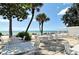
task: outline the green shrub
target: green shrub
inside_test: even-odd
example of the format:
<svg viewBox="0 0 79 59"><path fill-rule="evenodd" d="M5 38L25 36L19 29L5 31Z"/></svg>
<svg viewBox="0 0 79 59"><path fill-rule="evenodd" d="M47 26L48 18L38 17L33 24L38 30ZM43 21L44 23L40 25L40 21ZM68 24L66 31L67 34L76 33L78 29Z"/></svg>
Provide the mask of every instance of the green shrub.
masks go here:
<svg viewBox="0 0 79 59"><path fill-rule="evenodd" d="M30 41L31 39L31 37L28 32L20 32L15 36L17 37L21 37L23 40L24 35L25 37L25 41Z"/></svg>
<svg viewBox="0 0 79 59"><path fill-rule="evenodd" d="M0 33L0 36L2 36L2 33Z"/></svg>
<svg viewBox="0 0 79 59"><path fill-rule="evenodd" d="M20 37L23 38L24 36L24 32L19 32L16 36L16 37Z"/></svg>

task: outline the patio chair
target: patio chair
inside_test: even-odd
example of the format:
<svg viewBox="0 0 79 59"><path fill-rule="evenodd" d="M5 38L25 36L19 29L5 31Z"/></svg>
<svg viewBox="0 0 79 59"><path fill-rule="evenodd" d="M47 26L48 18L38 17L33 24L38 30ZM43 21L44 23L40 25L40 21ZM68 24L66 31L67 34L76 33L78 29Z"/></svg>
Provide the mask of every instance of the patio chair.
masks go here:
<svg viewBox="0 0 79 59"><path fill-rule="evenodd" d="M25 40L26 36L25 37L24 35L23 40Z"/></svg>
<svg viewBox="0 0 79 59"><path fill-rule="evenodd" d="M39 50L40 41L38 37L37 39L34 43L34 49L30 51L27 53L25 54L30 55L38 55L40 53Z"/></svg>
<svg viewBox="0 0 79 59"><path fill-rule="evenodd" d="M17 37L13 36L9 39L8 44L14 44L23 42L24 41L18 38L20 37Z"/></svg>
<svg viewBox="0 0 79 59"><path fill-rule="evenodd" d="M2 46L6 44L3 39L3 38L0 37L0 45L2 45Z"/></svg>
<svg viewBox="0 0 79 59"><path fill-rule="evenodd" d="M51 36L47 39L49 40L53 40L53 35L51 34L48 35Z"/></svg>
<svg viewBox="0 0 79 59"><path fill-rule="evenodd" d="M69 55L74 55L75 53L70 46L68 42L65 42L64 45L65 50L64 48L64 54Z"/></svg>
<svg viewBox="0 0 79 59"><path fill-rule="evenodd" d="M7 44L5 42L4 44L3 38L0 37L0 54L2 52L2 48Z"/></svg>

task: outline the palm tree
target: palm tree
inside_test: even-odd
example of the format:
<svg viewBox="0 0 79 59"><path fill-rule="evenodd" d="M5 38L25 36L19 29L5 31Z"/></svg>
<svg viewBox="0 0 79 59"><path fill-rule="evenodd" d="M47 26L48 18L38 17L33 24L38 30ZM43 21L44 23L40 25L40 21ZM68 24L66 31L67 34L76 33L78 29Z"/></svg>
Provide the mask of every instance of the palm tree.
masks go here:
<svg viewBox="0 0 79 59"><path fill-rule="evenodd" d="M27 4L23 4L13 3L0 3L0 15L2 15L5 20L7 18L9 21L9 37L12 37L12 18L17 18L17 20L22 19L26 19L28 14L26 11L28 9L24 6Z"/></svg>
<svg viewBox="0 0 79 59"><path fill-rule="evenodd" d="M44 22L48 21L49 20L50 20L45 13L40 13L42 14L38 14L36 17L36 19L39 23L39 28L42 36L43 32L43 26ZM40 29L40 27L41 27L41 28Z"/></svg>
<svg viewBox="0 0 79 59"><path fill-rule="evenodd" d="M28 8L31 12L32 16L30 21L26 29L26 33L27 32L31 24L34 17L35 9L38 13L40 10L40 6L41 8L43 4L41 3L28 3L27 6L28 4Z"/></svg>
<svg viewBox="0 0 79 59"><path fill-rule="evenodd" d="M63 14L61 21L62 19L63 23L65 23L65 25L69 27L74 26L79 26L79 3L73 3L75 4L71 4L73 5L68 9L64 15Z"/></svg>

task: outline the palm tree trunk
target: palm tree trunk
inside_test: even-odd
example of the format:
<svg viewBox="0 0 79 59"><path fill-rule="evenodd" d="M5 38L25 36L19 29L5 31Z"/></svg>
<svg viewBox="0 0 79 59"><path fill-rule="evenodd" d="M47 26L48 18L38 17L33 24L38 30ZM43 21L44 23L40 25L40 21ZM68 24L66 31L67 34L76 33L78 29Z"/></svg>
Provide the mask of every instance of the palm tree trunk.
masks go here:
<svg viewBox="0 0 79 59"><path fill-rule="evenodd" d="M39 28L41 34L41 23L39 21Z"/></svg>
<svg viewBox="0 0 79 59"><path fill-rule="evenodd" d="M13 37L12 36L12 19L9 19L9 38Z"/></svg>
<svg viewBox="0 0 79 59"><path fill-rule="evenodd" d="M26 32L27 32L32 22L34 17L34 13L35 9L32 9L32 16L30 21L27 27Z"/></svg>
<svg viewBox="0 0 79 59"><path fill-rule="evenodd" d="M41 24L41 35L43 35L43 21Z"/></svg>

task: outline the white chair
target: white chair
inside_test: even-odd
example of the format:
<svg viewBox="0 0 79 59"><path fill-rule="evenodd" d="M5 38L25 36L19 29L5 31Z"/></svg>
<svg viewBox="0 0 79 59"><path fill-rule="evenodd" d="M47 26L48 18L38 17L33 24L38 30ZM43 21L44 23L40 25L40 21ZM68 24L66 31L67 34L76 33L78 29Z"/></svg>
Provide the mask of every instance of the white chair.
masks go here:
<svg viewBox="0 0 79 59"><path fill-rule="evenodd" d="M0 44L0 54L2 52L2 48L7 44L5 43L4 42L3 38L0 37L0 41L1 39Z"/></svg>
<svg viewBox="0 0 79 59"><path fill-rule="evenodd" d="M53 35L51 34L49 34L48 40L53 40Z"/></svg>
<svg viewBox="0 0 79 59"><path fill-rule="evenodd" d="M8 43L11 44L21 43L23 40L21 40L17 37L13 36L9 39Z"/></svg>
<svg viewBox="0 0 79 59"><path fill-rule="evenodd" d="M74 55L75 53L70 46L68 42L65 42L64 45L65 48L64 53L67 55Z"/></svg>
<svg viewBox="0 0 79 59"><path fill-rule="evenodd" d="M25 54L30 55L38 54L39 53L39 49L40 41L38 37L37 37L36 41L34 43L34 49L30 51L27 53Z"/></svg>
<svg viewBox="0 0 79 59"><path fill-rule="evenodd" d="M37 36L34 46L38 48L39 48L40 42L40 40Z"/></svg>
<svg viewBox="0 0 79 59"><path fill-rule="evenodd" d="M0 40L0 45L4 46L6 44L3 39L3 38L0 37L1 41Z"/></svg>
<svg viewBox="0 0 79 59"><path fill-rule="evenodd" d="M26 36L25 37L24 35L23 40L25 40Z"/></svg>
<svg viewBox="0 0 79 59"><path fill-rule="evenodd" d="M48 43L48 41L50 38L49 37L51 36L47 35L41 35L43 36L38 36L38 37L42 43Z"/></svg>

